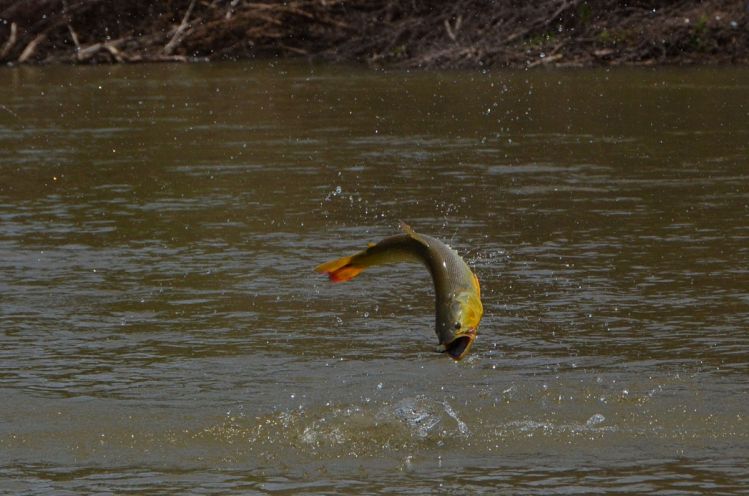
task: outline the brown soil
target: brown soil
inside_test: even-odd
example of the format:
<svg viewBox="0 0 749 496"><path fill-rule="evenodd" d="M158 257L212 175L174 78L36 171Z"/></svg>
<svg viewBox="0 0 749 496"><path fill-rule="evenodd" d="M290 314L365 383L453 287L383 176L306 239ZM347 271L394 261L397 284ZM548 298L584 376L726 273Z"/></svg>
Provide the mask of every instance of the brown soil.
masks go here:
<svg viewBox="0 0 749 496"><path fill-rule="evenodd" d="M749 0L693 0L683 1L539 0L533 3L519 0L400 0L293 0L287 1L205 0L0 0L0 63L111 63L243 59L263 57L300 57L392 67L523 67L543 65L581 66L630 64L749 63Z"/></svg>

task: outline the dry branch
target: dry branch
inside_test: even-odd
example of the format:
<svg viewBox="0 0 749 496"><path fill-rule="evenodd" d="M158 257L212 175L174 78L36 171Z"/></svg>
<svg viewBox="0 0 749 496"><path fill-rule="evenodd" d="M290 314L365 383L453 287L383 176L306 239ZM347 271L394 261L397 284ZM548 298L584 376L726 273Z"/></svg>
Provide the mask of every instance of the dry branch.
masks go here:
<svg viewBox="0 0 749 496"><path fill-rule="evenodd" d="M39 34L30 41L26 46L19 56L18 61L19 63L23 63L27 61L33 57L36 50L39 44L47 38L47 34L44 32Z"/></svg>
<svg viewBox="0 0 749 496"><path fill-rule="evenodd" d="M195 6L196 0L191 0L189 5L180 24L172 37L165 47L163 51L165 55L171 55L176 47L181 42L184 35L189 26L189 19Z"/></svg>
<svg viewBox="0 0 749 496"><path fill-rule="evenodd" d="M5 59L8 54L13 47L16 41L17 31L17 25L15 22L11 22L9 37L0 50L0 61Z"/></svg>
<svg viewBox="0 0 749 496"><path fill-rule="evenodd" d="M449 2L378 0L172 0L165 2L141 0L0 0L0 60L24 62L75 62L79 63L207 60L252 58L260 56L302 56L311 58L408 67L519 66L554 64L576 65L694 61L749 62L749 15L743 1L727 0L654 0L622 3L614 0L456 0Z"/></svg>

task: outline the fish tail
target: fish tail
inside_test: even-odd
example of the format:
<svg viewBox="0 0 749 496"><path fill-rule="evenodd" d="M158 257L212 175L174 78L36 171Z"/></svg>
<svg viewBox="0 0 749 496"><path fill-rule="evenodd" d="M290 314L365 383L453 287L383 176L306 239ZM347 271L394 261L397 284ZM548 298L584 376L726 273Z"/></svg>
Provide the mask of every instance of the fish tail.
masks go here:
<svg viewBox="0 0 749 496"><path fill-rule="evenodd" d="M365 266L359 265L352 262L354 256L348 256L328 262L322 264L315 268L316 271L320 273L326 273L332 282L343 282L351 280L366 268Z"/></svg>

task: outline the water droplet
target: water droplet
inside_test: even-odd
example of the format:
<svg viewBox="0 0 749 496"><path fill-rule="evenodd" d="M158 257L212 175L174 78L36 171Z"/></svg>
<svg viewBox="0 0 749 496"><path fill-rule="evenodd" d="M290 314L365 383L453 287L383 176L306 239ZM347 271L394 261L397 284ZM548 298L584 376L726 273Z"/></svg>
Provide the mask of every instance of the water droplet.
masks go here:
<svg viewBox="0 0 749 496"><path fill-rule="evenodd" d="M596 413L589 418L586 423L586 426L590 427L596 425L603 423L605 420L605 416L599 413Z"/></svg>

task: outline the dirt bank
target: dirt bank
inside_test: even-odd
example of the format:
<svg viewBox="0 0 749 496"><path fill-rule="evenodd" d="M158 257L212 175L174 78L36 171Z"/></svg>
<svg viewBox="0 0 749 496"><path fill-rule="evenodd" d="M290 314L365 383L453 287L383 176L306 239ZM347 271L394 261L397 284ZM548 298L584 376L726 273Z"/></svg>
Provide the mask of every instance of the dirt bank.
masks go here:
<svg viewBox="0 0 749 496"><path fill-rule="evenodd" d="M452 1L336 0L257 1L235 0L0 0L0 63L114 63L241 59L265 57L306 57L319 60L353 62L392 67L463 67L563 65L570 66L637 64L749 63L749 0L664 1L550 0L531 2L516 0L456 0Z"/></svg>

